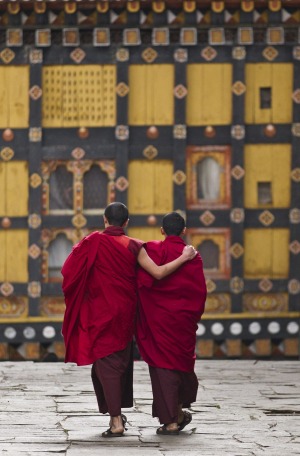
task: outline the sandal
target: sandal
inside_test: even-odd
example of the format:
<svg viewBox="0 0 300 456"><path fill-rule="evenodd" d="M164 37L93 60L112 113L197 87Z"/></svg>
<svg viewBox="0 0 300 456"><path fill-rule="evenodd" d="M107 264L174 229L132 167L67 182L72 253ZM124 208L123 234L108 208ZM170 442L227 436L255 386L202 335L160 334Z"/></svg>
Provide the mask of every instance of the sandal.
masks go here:
<svg viewBox="0 0 300 456"><path fill-rule="evenodd" d="M110 427L109 429L106 429L108 430L102 433L102 437L108 438L115 437L123 437L124 435L124 431L122 432L112 432Z"/></svg>
<svg viewBox="0 0 300 456"><path fill-rule="evenodd" d="M178 430L181 431L192 421L192 414L187 411L183 411L183 420L179 423L178 424Z"/></svg>
<svg viewBox="0 0 300 456"><path fill-rule="evenodd" d="M162 426L156 430L156 434L161 435L179 435L179 430L168 430L166 426L167 425L164 425Z"/></svg>
<svg viewBox="0 0 300 456"><path fill-rule="evenodd" d="M102 433L102 437L108 438L115 437L120 437L124 436L124 431L122 432L112 432L111 428L110 428L106 431ZM125 431L126 430L128 429L125 426L127 422L127 417L123 414L121 414L122 423Z"/></svg>

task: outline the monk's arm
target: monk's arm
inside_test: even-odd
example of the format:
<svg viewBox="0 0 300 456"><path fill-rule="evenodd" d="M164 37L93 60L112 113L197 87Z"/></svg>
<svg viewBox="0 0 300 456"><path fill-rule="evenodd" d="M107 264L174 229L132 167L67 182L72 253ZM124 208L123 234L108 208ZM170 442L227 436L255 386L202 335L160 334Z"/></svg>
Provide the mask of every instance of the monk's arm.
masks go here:
<svg viewBox="0 0 300 456"><path fill-rule="evenodd" d="M159 280L165 277L173 272L186 262L192 259L196 256L197 252L193 246L185 246L181 255L181 256L171 262L160 266L156 265L152 259L148 255L145 249L141 247L138 257L138 262L140 266L156 279Z"/></svg>

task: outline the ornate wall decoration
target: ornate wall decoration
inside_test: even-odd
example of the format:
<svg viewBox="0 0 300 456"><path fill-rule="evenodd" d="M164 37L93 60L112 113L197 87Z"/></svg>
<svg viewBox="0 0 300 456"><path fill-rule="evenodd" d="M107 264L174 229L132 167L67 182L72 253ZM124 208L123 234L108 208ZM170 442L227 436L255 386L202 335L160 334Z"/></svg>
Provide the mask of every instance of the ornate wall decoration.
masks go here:
<svg viewBox="0 0 300 456"><path fill-rule="evenodd" d="M183 99L187 94L187 89L184 85L180 84L174 88L174 93L175 97L179 99Z"/></svg>
<svg viewBox="0 0 300 456"><path fill-rule="evenodd" d="M300 209L296 208L292 208L294 209L291 209L289 214L290 222L293 224L299 224L300 222Z"/></svg>
<svg viewBox="0 0 300 456"><path fill-rule="evenodd" d="M219 293L217 294L209 294L206 301L205 308L205 314L225 313L227 314L231 312L231 299L229 294ZM212 282L211 279L210 282Z"/></svg>
<svg viewBox="0 0 300 456"><path fill-rule="evenodd" d="M65 307L64 298L62 297L42 297L41 301L40 310L40 315L42 316L55 317L61 317L63 316L65 311Z"/></svg>
<svg viewBox="0 0 300 456"><path fill-rule="evenodd" d="M237 60L241 60L245 59L246 55L246 50L244 46L237 46L232 49L232 57Z"/></svg>
<svg viewBox="0 0 300 456"><path fill-rule="evenodd" d="M137 28L131 28L129 29L124 29L123 32L123 44L126 46L136 46L141 44L140 30Z"/></svg>
<svg viewBox="0 0 300 456"><path fill-rule="evenodd" d="M72 219L72 225L76 228L83 228L87 223L87 219L82 215L84 214L78 213L80 214L76 214Z"/></svg>
<svg viewBox="0 0 300 456"><path fill-rule="evenodd" d="M108 28L94 28L93 33L93 45L96 46L102 47L103 46L109 46L110 44L110 29Z"/></svg>
<svg viewBox="0 0 300 456"><path fill-rule="evenodd" d="M0 296L0 318L17 318L26 317L28 313L28 299L23 297L18 297L14 296L9 298L8 297L2 298Z"/></svg>
<svg viewBox="0 0 300 456"><path fill-rule="evenodd" d="M12 284L8 282L3 282L0 287L0 291L2 295L6 297L12 295L14 291L14 288Z"/></svg>
<svg viewBox="0 0 300 456"><path fill-rule="evenodd" d="M213 293L216 289L217 286L216 285L214 281L210 279L207 279L206 282L207 292L209 293Z"/></svg>
<svg viewBox="0 0 300 456"><path fill-rule="evenodd" d="M30 98L34 100L35 101L39 99L42 95L42 89L37 85L35 85L31 87L29 91Z"/></svg>
<svg viewBox="0 0 300 456"><path fill-rule="evenodd" d="M300 102L300 90L299 88L297 89L293 92L292 97L295 103L299 104Z"/></svg>
<svg viewBox="0 0 300 456"><path fill-rule="evenodd" d="M206 226L209 226L214 223L215 219L215 217L210 211L206 210L199 218L202 223Z"/></svg>
<svg viewBox="0 0 300 456"><path fill-rule="evenodd" d="M173 137L176 139L186 139L187 132L186 125L174 125L173 130Z"/></svg>
<svg viewBox="0 0 300 456"><path fill-rule="evenodd" d="M79 64L83 61L86 56L86 53L80 48L76 48L70 53L70 57L75 63Z"/></svg>
<svg viewBox="0 0 300 456"><path fill-rule="evenodd" d="M300 281L296 279L291 279L288 283L288 289L289 293L293 295L298 294L300 293Z"/></svg>
<svg viewBox="0 0 300 456"><path fill-rule="evenodd" d="M70 28L68 29L63 29L63 45L68 47L75 46L73 47L79 46L80 39L79 36L79 30L75 28Z"/></svg>
<svg viewBox="0 0 300 456"><path fill-rule="evenodd" d="M288 309L288 297L287 293L277 293L263 294L249 293L245 293L243 297L243 311L246 312L256 313L257 312L286 312Z"/></svg>
<svg viewBox="0 0 300 456"><path fill-rule="evenodd" d="M33 298L37 298L41 296L41 286L40 282L36 281L33 281L28 283L28 296Z"/></svg>
<svg viewBox="0 0 300 456"><path fill-rule="evenodd" d="M292 126L292 134L297 137L300 137L300 123L294 123Z"/></svg>
<svg viewBox="0 0 300 456"><path fill-rule="evenodd" d="M5 229L9 229L11 226L11 219L7 217L3 217L2 221L1 222L1 226Z"/></svg>
<svg viewBox="0 0 300 456"><path fill-rule="evenodd" d="M298 255L300 252L300 242L297 240L295 240L291 242L289 246L289 250L295 255Z"/></svg>
<svg viewBox="0 0 300 456"><path fill-rule="evenodd" d="M41 185L42 181L42 179L40 175L36 173L33 173L30 177L29 181L32 188L37 188Z"/></svg>
<svg viewBox="0 0 300 456"><path fill-rule="evenodd" d="M10 161L14 156L14 152L12 148L8 147L5 147L1 150L0 155L3 161Z"/></svg>
<svg viewBox="0 0 300 456"><path fill-rule="evenodd" d="M295 60L300 60L300 46L295 46L293 49L293 56Z"/></svg>
<svg viewBox="0 0 300 456"><path fill-rule="evenodd" d="M259 221L265 226L269 226L275 221L275 217L274 216L270 211L266 210L259 215Z"/></svg>
<svg viewBox="0 0 300 456"><path fill-rule="evenodd" d="M30 63L36 64L44 62L43 61L43 51L38 49L32 49L31 51L30 49L29 57Z"/></svg>
<svg viewBox="0 0 300 456"><path fill-rule="evenodd" d="M271 45L274 44L278 45L279 44L284 44L284 29L281 27L272 27L267 29L267 43Z"/></svg>
<svg viewBox="0 0 300 456"><path fill-rule="evenodd" d="M245 84L241 81L237 81L233 84L232 89L232 91L235 95L239 96L246 92L246 88Z"/></svg>
<svg viewBox="0 0 300 456"><path fill-rule="evenodd" d="M272 61L276 59L278 55L278 51L273 47L272 46L268 46L263 50L262 54L266 60L271 61Z"/></svg>
<svg viewBox="0 0 300 456"><path fill-rule="evenodd" d="M125 97L129 92L129 87L126 83L122 82L121 82L117 85L116 89L116 93L121 97Z"/></svg>
<svg viewBox="0 0 300 456"><path fill-rule="evenodd" d="M8 64L13 61L15 57L15 53L10 49L8 48L6 48L0 52L0 57L5 64Z"/></svg>
<svg viewBox="0 0 300 456"><path fill-rule="evenodd" d="M43 47L47 47L51 46L51 30L49 29L40 29L35 31L35 42L36 46Z"/></svg>
<svg viewBox="0 0 300 456"><path fill-rule="evenodd" d="M31 244L28 250L29 257L33 258L31 259L36 259L41 255L41 251L40 247L36 244Z"/></svg>
<svg viewBox="0 0 300 456"><path fill-rule="evenodd" d="M154 159L158 154L158 150L152 145L148 145L143 151L143 156L149 160L150 160Z"/></svg>
<svg viewBox="0 0 300 456"><path fill-rule="evenodd" d="M197 44L197 29L195 28L190 28L192 27L187 28L183 27L180 31L180 43L181 45L190 46L188 45L193 46ZM181 59L183 57L182 55Z"/></svg>
<svg viewBox="0 0 300 456"><path fill-rule="evenodd" d="M158 55L158 54L154 49L150 48L146 48L142 53L142 57L145 62L149 63L153 63L156 59Z"/></svg>
<svg viewBox="0 0 300 456"><path fill-rule="evenodd" d="M123 176L121 176L116 180L115 185L116 189L122 192L123 191L124 191L129 187L129 183L127 179Z"/></svg>
<svg viewBox="0 0 300 456"><path fill-rule="evenodd" d="M244 253L244 249L242 245L238 243L234 243L230 248L230 253L233 258L237 259L241 257Z"/></svg>
<svg viewBox="0 0 300 456"><path fill-rule="evenodd" d="M174 60L180 63L183 63L187 61L188 59L188 52L187 50L182 48L179 48L174 51Z"/></svg>
<svg viewBox="0 0 300 456"><path fill-rule="evenodd" d="M253 44L253 28L249 27L242 27L238 28L238 42L239 44L248 45Z"/></svg>
<svg viewBox="0 0 300 456"><path fill-rule="evenodd" d="M39 127L31 127L29 130L29 141L32 142L40 142L42 139L42 129Z"/></svg>
<svg viewBox="0 0 300 456"><path fill-rule="evenodd" d="M124 62L129 60L129 51L125 48L120 48L116 53L116 57L117 61Z"/></svg>
<svg viewBox="0 0 300 456"><path fill-rule="evenodd" d="M23 45L23 31L22 29L12 28L6 30L6 45L9 46L19 47Z"/></svg>
<svg viewBox="0 0 300 456"><path fill-rule="evenodd" d="M86 152L84 151L85 150L79 147L76 147L76 148L72 150L71 155L74 159L79 160L80 160L85 156Z"/></svg>
<svg viewBox="0 0 300 456"><path fill-rule="evenodd" d="M240 208L233 208L230 213L230 220L234 223L242 223L244 220L245 216L244 209Z"/></svg>
<svg viewBox="0 0 300 456"><path fill-rule="evenodd" d="M186 174L181 170L177 170L173 175L173 180L176 185L181 185L185 183L186 181Z"/></svg>
<svg viewBox="0 0 300 456"><path fill-rule="evenodd" d="M224 28L211 28L208 33L209 35L209 44L212 45L220 45L225 44L225 32Z"/></svg>
<svg viewBox="0 0 300 456"><path fill-rule="evenodd" d="M28 226L33 229L39 228L41 224L41 218L39 214L34 213L30 215L29 214L28 221Z"/></svg>
<svg viewBox="0 0 300 456"><path fill-rule="evenodd" d="M125 125L117 125L115 131L115 137L120 140L127 140L129 137L129 127Z"/></svg>
<svg viewBox="0 0 300 456"><path fill-rule="evenodd" d="M260 290L267 293L268 292L273 288L273 284L272 281L266 278L264 278L259 282L258 286Z"/></svg>
<svg viewBox="0 0 300 456"><path fill-rule="evenodd" d="M231 128L231 136L236 139L239 140L243 139L245 136L245 127L242 125L233 125Z"/></svg>
<svg viewBox="0 0 300 456"><path fill-rule="evenodd" d="M157 46L164 46L169 44L169 29L165 27L161 27L159 28L154 28L152 32L152 45Z"/></svg>
<svg viewBox="0 0 300 456"><path fill-rule="evenodd" d="M231 174L234 179L239 180L243 178L245 174L245 170L239 165L237 165L233 167L231 171Z"/></svg>
<svg viewBox="0 0 300 456"><path fill-rule="evenodd" d="M201 51L201 56L207 61L211 61L215 59L217 55L217 51L213 48L210 46L208 46Z"/></svg>
<svg viewBox="0 0 300 456"><path fill-rule="evenodd" d="M235 294L238 294L242 292L244 288L244 282L242 278L235 276L237 277L233 277L230 281L230 287L231 291Z"/></svg>

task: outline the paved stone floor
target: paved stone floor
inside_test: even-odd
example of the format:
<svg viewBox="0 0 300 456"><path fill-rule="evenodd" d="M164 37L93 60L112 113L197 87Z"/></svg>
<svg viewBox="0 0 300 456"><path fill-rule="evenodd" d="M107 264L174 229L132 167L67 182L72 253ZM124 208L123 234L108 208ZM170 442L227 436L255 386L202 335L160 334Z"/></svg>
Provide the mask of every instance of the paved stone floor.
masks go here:
<svg viewBox="0 0 300 456"><path fill-rule="evenodd" d="M109 440L101 438L101 433L108 428L108 417L99 415L90 379L90 368L60 363L4 362L0 364L0 443L1 455L12 456L51 456L55 455L76 456L183 456L295 456L300 456L300 361L220 361L197 361L196 370L199 380L199 390L197 402L192 406L193 422L178 436L159 436L155 434L158 423L151 415L151 391L147 367L143 362L135 362L135 407L125 411L129 421L128 430L123 438Z"/></svg>

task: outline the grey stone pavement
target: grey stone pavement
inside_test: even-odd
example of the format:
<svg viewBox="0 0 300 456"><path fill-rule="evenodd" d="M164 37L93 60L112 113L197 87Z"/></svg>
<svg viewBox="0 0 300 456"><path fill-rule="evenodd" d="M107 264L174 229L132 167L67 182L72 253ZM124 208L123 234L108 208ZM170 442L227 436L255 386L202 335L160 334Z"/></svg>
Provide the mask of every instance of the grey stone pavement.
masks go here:
<svg viewBox="0 0 300 456"><path fill-rule="evenodd" d="M107 440L102 438L101 433L108 428L108 417L98 413L90 376L90 367L77 367L71 364L56 363L0 362L0 443L1 455L12 456L51 456L55 455L76 456L180 456L184 455L191 456L300 456L300 361L280 361L200 360L195 363L199 382L198 400L192 406L193 422L178 436L158 436L154 433L159 424L151 415L151 390L147 367L143 362L136 362L134 382L135 407L125 411L129 422L125 437Z"/></svg>

